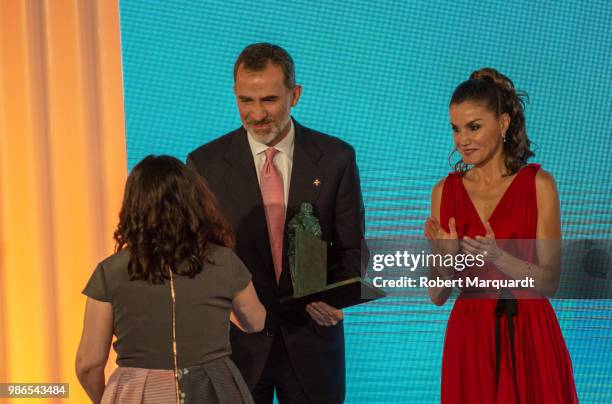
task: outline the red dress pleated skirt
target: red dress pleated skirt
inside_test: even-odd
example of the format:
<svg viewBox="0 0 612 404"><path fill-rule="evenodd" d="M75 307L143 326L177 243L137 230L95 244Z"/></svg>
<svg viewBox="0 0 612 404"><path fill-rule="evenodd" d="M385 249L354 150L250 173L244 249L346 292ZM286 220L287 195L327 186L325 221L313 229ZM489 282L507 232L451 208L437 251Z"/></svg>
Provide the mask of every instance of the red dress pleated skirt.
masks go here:
<svg viewBox="0 0 612 404"><path fill-rule="evenodd" d="M518 315L513 317L514 331L514 349L516 368L516 387L514 380L507 320L502 316L500 323L501 347L499 382L496 386L496 360L495 309L497 300L464 298L459 297L456 301L449 318L445 337L443 357L441 403L492 403L502 404L529 403L577 403L570 358L555 314L547 299L518 299Z"/></svg>

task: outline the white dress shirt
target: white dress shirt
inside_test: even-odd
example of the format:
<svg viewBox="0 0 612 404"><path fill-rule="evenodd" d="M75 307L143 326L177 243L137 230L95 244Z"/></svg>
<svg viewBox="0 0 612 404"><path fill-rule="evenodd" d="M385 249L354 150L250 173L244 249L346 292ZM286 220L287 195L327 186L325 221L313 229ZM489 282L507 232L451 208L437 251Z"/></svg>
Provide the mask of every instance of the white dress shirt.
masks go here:
<svg viewBox="0 0 612 404"><path fill-rule="evenodd" d="M282 176L285 205L285 210L288 202L290 180L291 176L294 146L295 130L293 122L290 118L290 128L288 133L274 148L278 150L274 158L274 165ZM257 176L258 182L260 182L260 172L266 160L265 151L268 147L266 144L259 142L247 131L247 136L250 148L253 155Z"/></svg>

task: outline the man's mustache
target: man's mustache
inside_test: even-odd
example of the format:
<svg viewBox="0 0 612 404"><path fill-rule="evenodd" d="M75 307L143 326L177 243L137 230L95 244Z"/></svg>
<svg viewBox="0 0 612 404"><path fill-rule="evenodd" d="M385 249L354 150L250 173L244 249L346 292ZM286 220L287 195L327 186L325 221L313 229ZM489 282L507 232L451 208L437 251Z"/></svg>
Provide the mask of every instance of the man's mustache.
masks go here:
<svg viewBox="0 0 612 404"><path fill-rule="evenodd" d="M258 121L252 120L251 119L247 119L247 124L252 125L256 125L267 124L272 122L272 120L266 118L266 119Z"/></svg>

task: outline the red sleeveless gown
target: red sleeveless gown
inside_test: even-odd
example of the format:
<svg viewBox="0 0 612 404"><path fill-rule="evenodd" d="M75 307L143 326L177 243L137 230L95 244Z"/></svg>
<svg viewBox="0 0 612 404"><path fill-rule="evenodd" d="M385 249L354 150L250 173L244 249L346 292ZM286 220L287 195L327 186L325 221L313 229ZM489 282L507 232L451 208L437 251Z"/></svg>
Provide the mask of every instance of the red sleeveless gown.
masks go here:
<svg viewBox="0 0 612 404"><path fill-rule="evenodd" d="M517 299L516 315L512 316L513 328L513 350L510 345L510 332L506 313L500 313L500 320L496 325L496 314L497 298L475 299L462 292L455 302L448 321L443 352L441 402L449 404L500 403L514 404L547 403L578 403L570 358L554 311L547 299ZM540 165L530 163L517 174L492 214L489 220L497 239L536 239L537 212L535 178ZM455 217L458 237L485 235L484 226L463 184L461 177L452 172L445 180L441 202L440 215L442 225L447 232L449 218ZM500 339L496 342L496 326ZM496 364L499 372L498 381L496 375ZM499 347L499 364L497 365Z"/></svg>

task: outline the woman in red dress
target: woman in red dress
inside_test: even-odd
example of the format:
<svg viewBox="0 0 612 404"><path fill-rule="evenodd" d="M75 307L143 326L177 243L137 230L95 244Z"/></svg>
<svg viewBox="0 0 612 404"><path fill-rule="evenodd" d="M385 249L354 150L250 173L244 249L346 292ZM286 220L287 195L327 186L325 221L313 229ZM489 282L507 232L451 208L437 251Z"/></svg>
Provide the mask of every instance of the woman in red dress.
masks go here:
<svg viewBox="0 0 612 404"><path fill-rule="evenodd" d="M443 353L441 403L577 403L571 361L555 313L546 297L554 294L558 285L561 235L559 202L554 178L535 164L528 164L527 160L534 155L526 133L522 98L527 94L517 93L511 80L493 69L485 68L472 73L469 79L456 88L451 99L449 110L455 146L461 157L453 172L433 187L431 215L425 222L425 235L439 251L444 253L481 254L486 258L486 270L479 276L491 279L533 279L534 287L527 290L462 289L448 320ZM429 277L449 279L472 276L469 269L459 273L452 268L431 267ZM428 290L435 305L443 305L451 294L452 288L433 287ZM503 248L509 240L533 240L518 254Z"/></svg>

